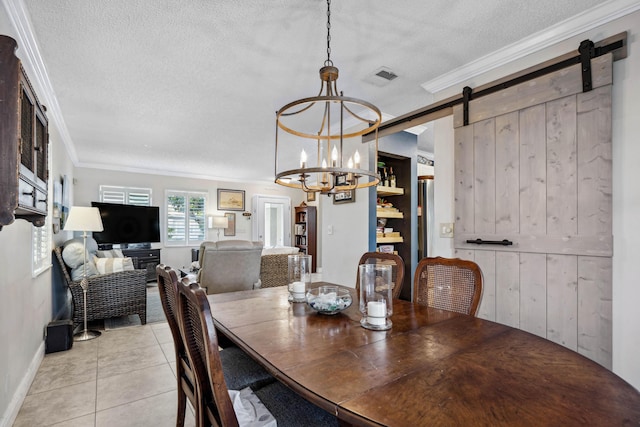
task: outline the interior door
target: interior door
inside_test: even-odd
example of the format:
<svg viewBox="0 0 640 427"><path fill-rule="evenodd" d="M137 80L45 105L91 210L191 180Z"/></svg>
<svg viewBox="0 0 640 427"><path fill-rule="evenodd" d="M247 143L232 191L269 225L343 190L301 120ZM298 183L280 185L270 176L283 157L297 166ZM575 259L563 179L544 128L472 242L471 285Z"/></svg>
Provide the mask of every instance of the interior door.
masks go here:
<svg viewBox="0 0 640 427"><path fill-rule="evenodd" d="M270 196L254 195L252 202L253 212L254 218L252 230L252 239L263 242L265 247L272 247L291 246L291 202L289 197L279 196Z"/></svg>
<svg viewBox="0 0 640 427"><path fill-rule="evenodd" d="M483 271L484 289L478 316L528 331L575 350L611 369L612 328L611 324L612 240L611 99L612 66L610 55L592 59L593 90L582 93L581 66L576 65L470 102L469 109L470 125L462 126L462 106L454 108L455 144L455 256L476 261ZM511 246L466 243L477 239L512 242Z"/></svg>

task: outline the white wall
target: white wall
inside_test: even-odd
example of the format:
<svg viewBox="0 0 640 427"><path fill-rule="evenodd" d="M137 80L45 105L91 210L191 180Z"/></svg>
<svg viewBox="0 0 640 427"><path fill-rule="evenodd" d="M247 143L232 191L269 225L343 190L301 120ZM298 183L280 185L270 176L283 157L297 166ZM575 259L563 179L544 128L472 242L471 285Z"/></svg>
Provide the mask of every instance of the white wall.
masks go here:
<svg viewBox="0 0 640 427"><path fill-rule="evenodd" d="M18 220L0 230L0 269L2 276L0 283L0 426L8 426L12 424L34 376L44 355L44 343L43 338L46 325L52 320L52 304L51 269L46 270L36 277L32 277L31 254L32 225L24 220ZM50 151L52 165L49 172L51 179L65 174L72 175L72 169L64 146L60 142L57 129L50 122ZM0 34L16 37L13 28L8 21L4 8L0 6ZM54 235L54 242L67 239L64 232ZM28 75L34 75L28 63L22 63ZM37 93L43 93L35 80L30 79ZM18 57L23 58L23 53L19 47L16 53ZM52 185L50 184L48 193L52 195Z"/></svg>
<svg viewBox="0 0 640 427"><path fill-rule="evenodd" d="M188 178L126 172L108 171L86 168L75 168L75 175L74 192L75 196L74 203L81 206L89 206L91 202L99 200L99 185L107 185L152 188L152 204L160 207L161 221L164 221L165 215L163 202L166 190L193 191L207 192L207 215L222 215L224 211L217 211L217 188L241 190L245 190L245 212L251 212L252 196L256 194L286 196L291 197L292 207L297 206L305 197L301 190L292 189L272 183L257 184L253 183L226 182ZM191 262L191 248L196 246L185 247L165 246L161 243L154 243L152 247L161 249L161 262L176 268L188 266ZM243 217L242 212L236 211L236 236L224 236L220 232L220 240L252 240L252 225L253 217ZM207 230L207 240L218 240L217 230Z"/></svg>
<svg viewBox="0 0 640 427"><path fill-rule="evenodd" d="M322 280L329 282L336 283L346 286L355 287L357 265L362 254L368 251L369 231L369 199L368 195L369 189L358 189L356 193L356 199L355 203L333 204L333 197L318 195L318 207L322 214L318 224L318 235L322 242Z"/></svg>
<svg viewBox="0 0 640 427"><path fill-rule="evenodd" d="M640 352L640 310L636 309L640 297L640 264L637 258L640 253L640 193L637 182L640 178L637 162L640 157L640 119L640 41L638 37L640 30L640 12L636 12L615 21L578 35L543 51L506 65L436 94L436 101L461 93L464 86L475 87L576 49L581 41L587 39L597 41L624 31L628 31L628 58L614 63L613 107L613 224L614 246L613 269L613 371L640 390L640 364L637 359ZM435 132L436 222L452 222L454 218L453 205L453 132L449 117L436 122ZM444 256L451 253L450 241L436 238L436 252Z"/></svg>

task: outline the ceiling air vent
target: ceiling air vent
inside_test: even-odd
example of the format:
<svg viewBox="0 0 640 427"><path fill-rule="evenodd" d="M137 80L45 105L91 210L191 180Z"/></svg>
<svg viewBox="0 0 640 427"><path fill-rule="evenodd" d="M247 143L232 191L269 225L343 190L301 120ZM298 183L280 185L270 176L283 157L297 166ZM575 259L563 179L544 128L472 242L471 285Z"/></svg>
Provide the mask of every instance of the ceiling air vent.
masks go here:
<svg viewBox="0 0 640 427"><path fill-rule="evenodd" d="M366 82L372 84L376 86L381 87L388 85L390 82L398 77L392 70L385 66L379 68L367 76L364 80Z"/></svg>
<svg viewBox="0 0 640 427"><path fill-rule="evenodd" d="M375 74L375 75L390 81L398 77L397 75L390 70L382 69Z"/></svg>

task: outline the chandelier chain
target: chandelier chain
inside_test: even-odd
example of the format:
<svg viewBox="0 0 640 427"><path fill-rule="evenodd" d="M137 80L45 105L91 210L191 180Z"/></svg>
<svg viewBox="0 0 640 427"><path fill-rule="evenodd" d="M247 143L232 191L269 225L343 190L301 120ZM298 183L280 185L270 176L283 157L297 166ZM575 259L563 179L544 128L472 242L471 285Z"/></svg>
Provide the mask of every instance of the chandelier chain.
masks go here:
<svg viewBox="0 0 640 427"><path fill-rule="evenodd" d="M327 0L327 60L324 65L333 65L333 64L330 58L331 50L330 45L331 37L330 33L331 25L330 19L331 17L331 13L330 8L331 0Z"/></svg>

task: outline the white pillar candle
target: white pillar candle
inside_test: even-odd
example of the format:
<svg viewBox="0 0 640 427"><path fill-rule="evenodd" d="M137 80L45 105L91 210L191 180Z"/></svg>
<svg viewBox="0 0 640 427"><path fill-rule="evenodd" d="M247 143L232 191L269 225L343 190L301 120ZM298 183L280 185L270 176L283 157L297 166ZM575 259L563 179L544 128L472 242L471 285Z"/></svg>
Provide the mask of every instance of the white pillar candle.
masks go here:
<svg viewBox="0 0 640 427"><path fill-rule="evenodd" d="M386 301L369 301L367 304L367 320L369 324L374 325L384 325L386 322Z"/></svg>
<svg viewBox="0 0 640 427"><path fill-rule="evenodd" d="M305 283L301 281L297 281L292 283L291 288L293 294L295 298L300 299L304 298L305 296Z"/></svg>

